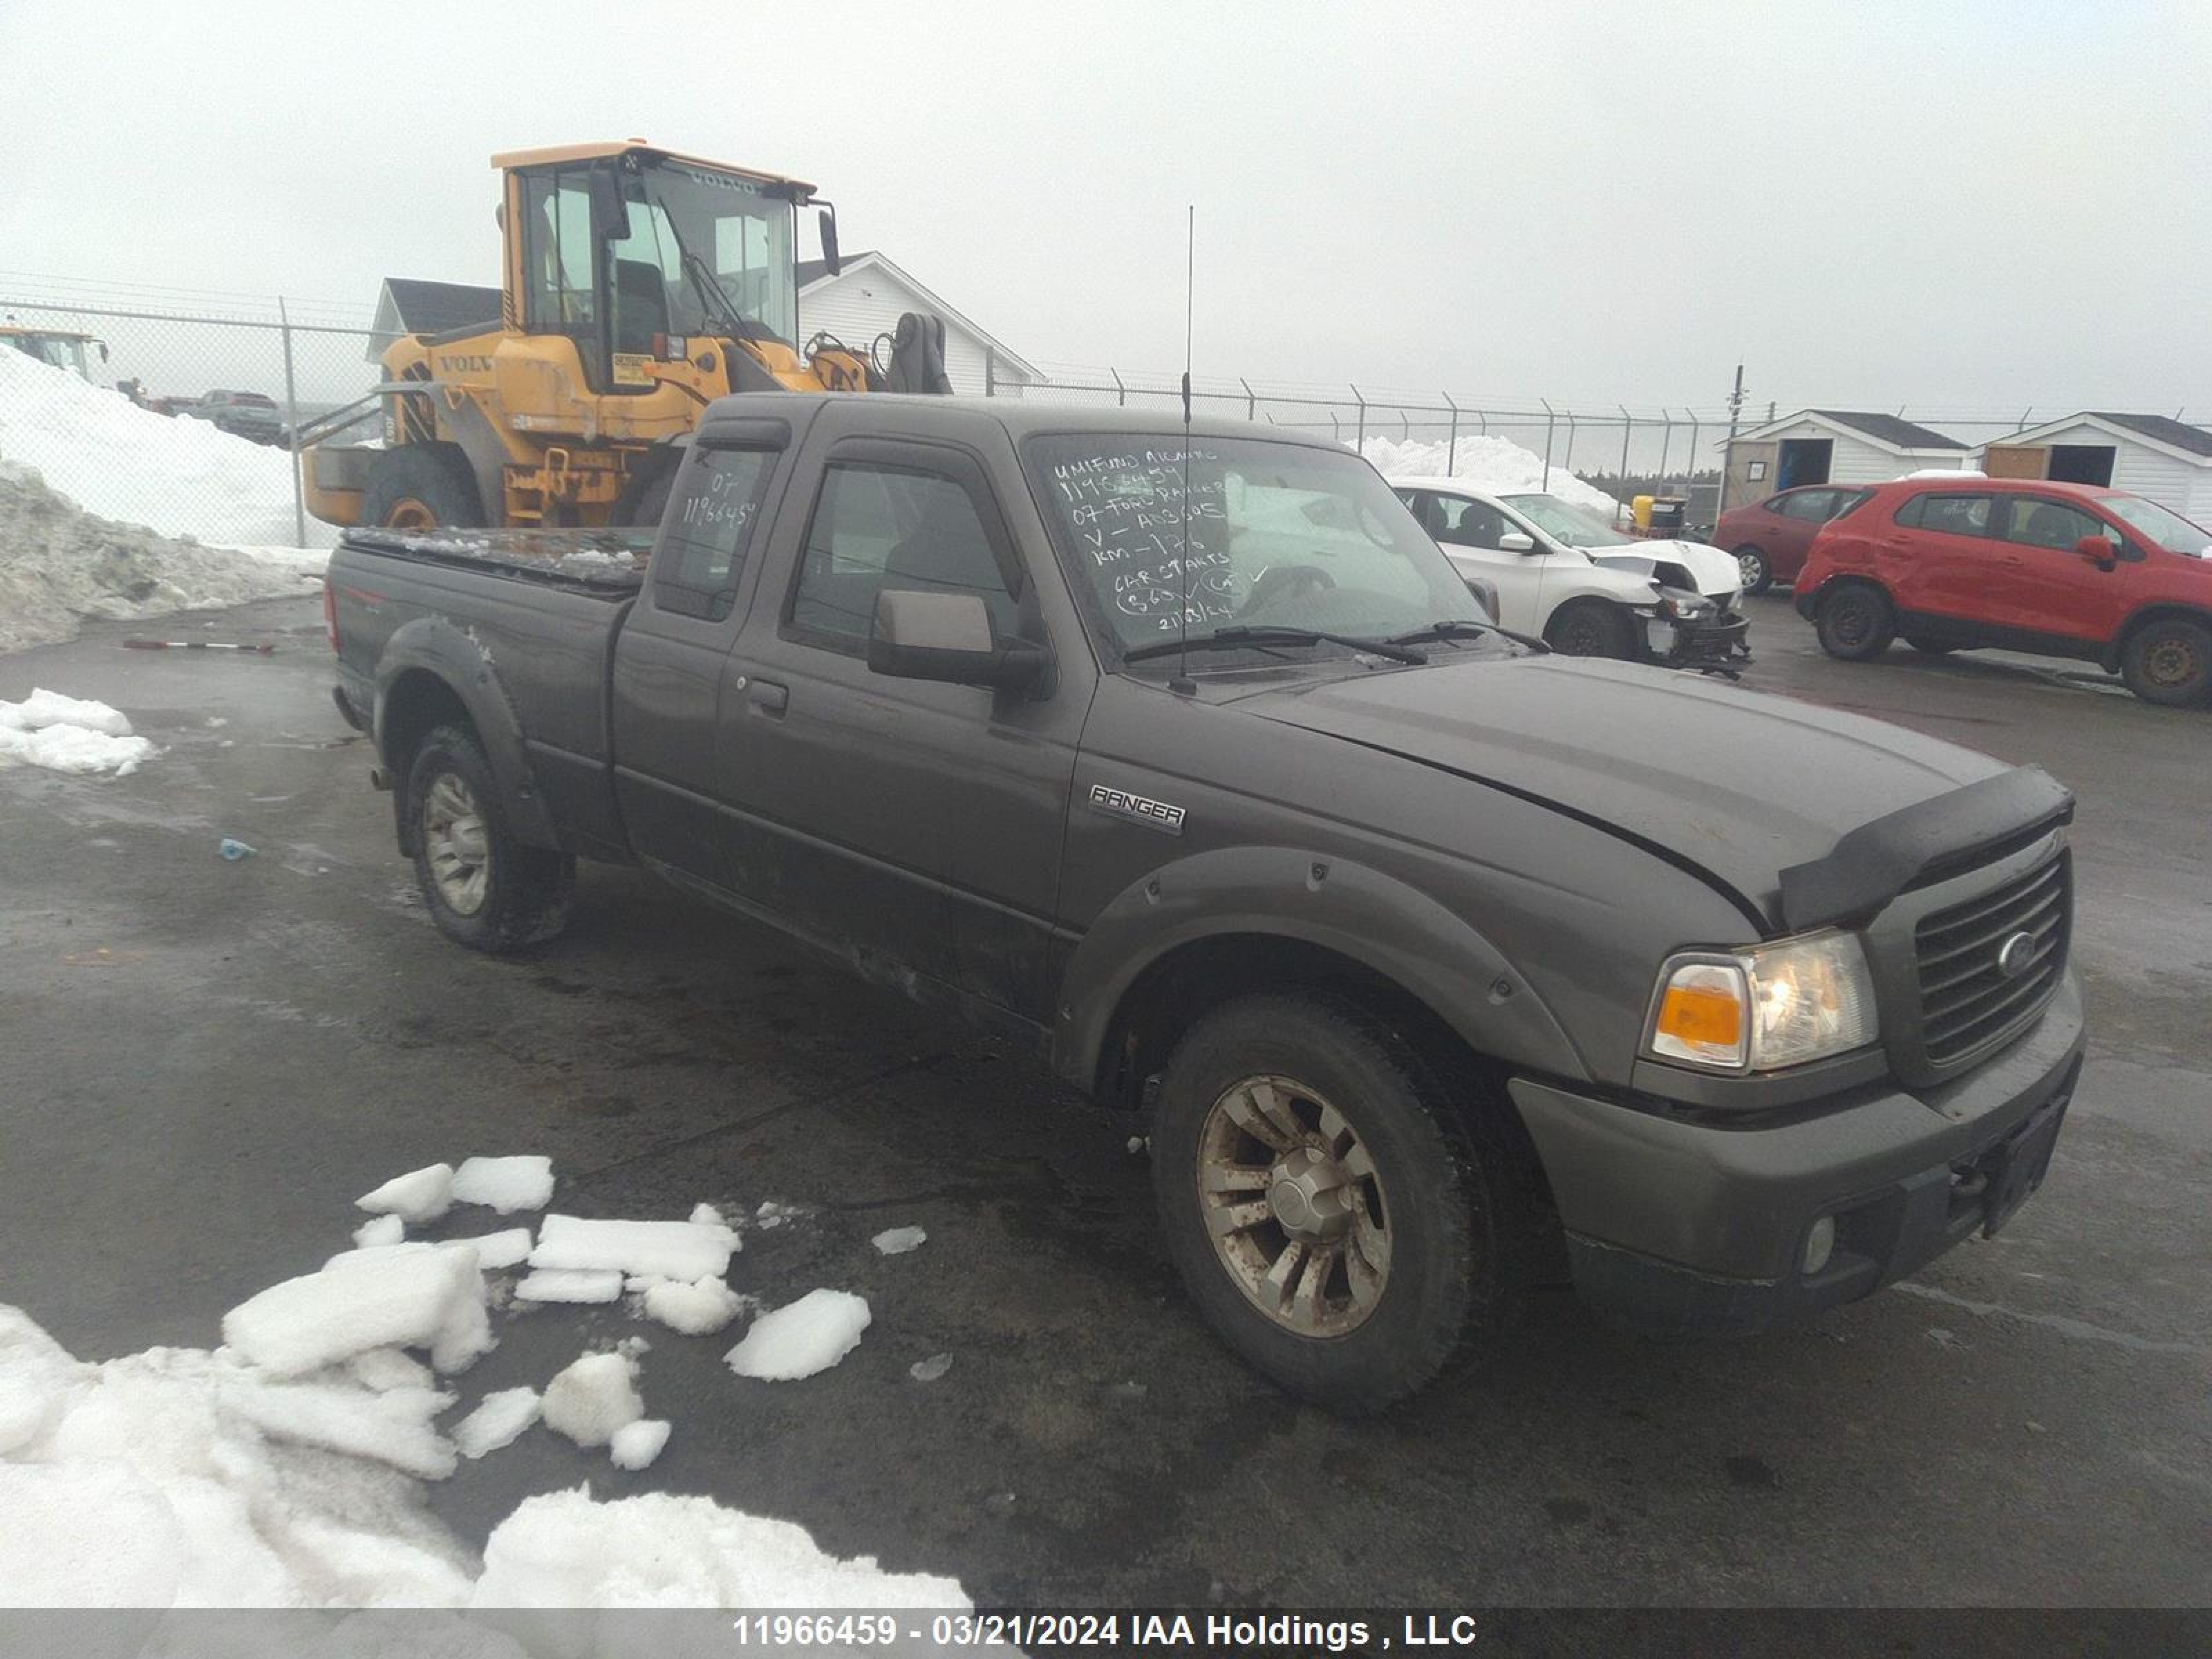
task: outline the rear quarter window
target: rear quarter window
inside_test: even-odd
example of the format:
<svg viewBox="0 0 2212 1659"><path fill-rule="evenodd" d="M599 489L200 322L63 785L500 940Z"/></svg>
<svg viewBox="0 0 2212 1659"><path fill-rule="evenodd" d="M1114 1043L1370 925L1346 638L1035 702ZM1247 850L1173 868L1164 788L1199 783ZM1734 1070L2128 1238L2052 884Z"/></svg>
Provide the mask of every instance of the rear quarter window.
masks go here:
<svg viewBox="0 0 2212 1659"><path fill-rule="evenodd" d="M1865 489L1840 493L1838 505L1829 519L1831 522L1846 518L1871 499L1873 491Z"/></svg>
<svg viewBox="0 0 2212 1659"><path fill-rule="evenodd" d="M668 503L650 568L655 599L665 610L715 620L728 615L746 561L761 503L776 457L775 452L758 449L706 448L698 452L679 477L677 491Z"/></svg>

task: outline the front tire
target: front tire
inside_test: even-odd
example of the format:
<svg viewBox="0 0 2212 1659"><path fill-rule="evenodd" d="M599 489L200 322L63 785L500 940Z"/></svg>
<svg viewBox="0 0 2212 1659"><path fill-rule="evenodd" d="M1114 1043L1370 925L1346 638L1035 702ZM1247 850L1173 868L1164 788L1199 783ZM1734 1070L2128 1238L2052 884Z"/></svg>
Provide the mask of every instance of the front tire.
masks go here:
<svg viewBox="0 0 2212 1659"><path fill-rule="evenodd" d="M1879 589L1856 581L1836 587L1823 599L1818 611L1816 630L1821 647L1832 657L1847 661L1865 661L1881 655L1895 636L1894 611L1887 596Z"/></svg>
<svg viewBox="0 0 2212 1659"><path fill-rule="evenodd" d="M1204 1014L1177 1044L1162 1076L1151 1141L1156 1191L1165 1245L1194 1303L1231 1347L1291 1395L1341 1413L1370 1413L1403 1400L1436 1377L1457 1354L1510 1325L1532 1280L1528 1186L1498 1120L1454 1099L1423 1059L1381 1023L1351 1004L1310 995L1254 994Z"/></svg>
<svg viewBox="0 0 2212 1659"><path fill-rule="evenodd" d="M362 498L360 520L363 525L418 533L441 528L482 526L486 521L475 482L456 449L446 445L411 444L383 453L374 464Z"/></svg>
<svg viewBox="0 0 2212 1659"><path fill-rule="evenodd" d="M1734 556L1738 564L1743 592L1747 594L1760 594L1768 591L1773 581L1771 568L1763 550L1754 546L1747 545L1737 550Z"/></svg>
<svg viewBox="0 0 2212 1659"><path fill-rule="evenodd" d="M1634 660L1638 656L1633 617L1603 600L1577 600L1561 608L1549 621L1543 634L1546 643L1562 654Z"/></svg>
<svg viewBox="0 0 2212 1659"><path fill-rule="evenodd" d="M433 729L418 747L408 770L406 802L418 887L434 922L448 937L472 949L499 954L519 951L554 939L567 925L575 861L567 854L521 843L506 824L500 787L476 735L462 726L447 726Z"/></svg>
<svg viewBox="0 0 2212 1659"><path fill-rule="evenodd" d="M2122 654L2122 674L2128 689L2141 700L2162 707L2197 707L2212 700L2212 629L2185 617L2155 618L2130 634Z"/></svg>

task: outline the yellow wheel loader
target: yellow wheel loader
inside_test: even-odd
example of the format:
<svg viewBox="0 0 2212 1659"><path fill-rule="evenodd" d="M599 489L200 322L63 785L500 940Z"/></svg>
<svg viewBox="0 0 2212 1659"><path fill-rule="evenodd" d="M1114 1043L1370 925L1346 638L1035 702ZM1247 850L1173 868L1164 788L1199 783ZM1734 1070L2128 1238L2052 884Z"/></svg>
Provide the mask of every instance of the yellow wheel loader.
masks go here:
<svg viewBox="0 0 2212 1659"><path fill-rule="evenodd" d="M419 530L438 527L656 524L683 445L706 406L725 392L750 390L946 392L940 319L904 316L880 366L872 342L858 350L823 335L799 349L795 251L799 210L817 205L825 265L839 269L834 210L805 181L701 160L633 141L505 153L491 159L503 176L501 314L497 320L398 338L382 356L383 379L374 393L302 429L300 459L307 507L325 522ZM381 445L338 441L381 412Z"/></svg>

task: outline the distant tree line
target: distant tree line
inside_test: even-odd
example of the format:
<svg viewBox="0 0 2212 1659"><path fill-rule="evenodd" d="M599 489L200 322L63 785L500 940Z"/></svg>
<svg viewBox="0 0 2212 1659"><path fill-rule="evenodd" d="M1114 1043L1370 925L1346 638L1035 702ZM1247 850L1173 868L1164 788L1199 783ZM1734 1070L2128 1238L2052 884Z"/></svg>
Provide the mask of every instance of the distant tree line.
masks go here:
<svg viewBox="0 0 2212 1659"><path fill-rule="evenodd" d="M1575 475L1581 480L1610 494L1617 500L1626 503L1639 494L1659 495L1684 493L1685 474L1673 471L1663 476L1647 472L1619 473L1581 471ZM1690 475L1689 483L1698 489L1709 492L1718 486L1720 477L1719 470L1708 468Z"/></svg>

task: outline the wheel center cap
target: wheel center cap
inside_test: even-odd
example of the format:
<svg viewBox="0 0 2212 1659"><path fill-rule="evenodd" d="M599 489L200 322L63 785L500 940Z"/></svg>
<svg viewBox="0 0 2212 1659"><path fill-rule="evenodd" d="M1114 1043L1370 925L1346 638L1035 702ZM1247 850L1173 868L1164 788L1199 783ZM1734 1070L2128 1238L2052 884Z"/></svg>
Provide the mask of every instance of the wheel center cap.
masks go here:
<svg viewBox="0 0 2212 1659"><path fill-rule="evenodd" d="M456 855L467 861L481 861L486 853L486 837L481 818L471 817L455 820L447 831L448 842Z"/></svg>
<svg viewBox="0 0 2212 1659"><path fill-rule="evenodd" d="M1267 1195L1273 1215L1286 1235L1308 1243L1328 1242L1342 1237L1350 1226L1352 1213L1346 1196L1346 1176L1339 1163L1310 1146L1290 1153L1276 1165L1271 1176Z"/></svg>

